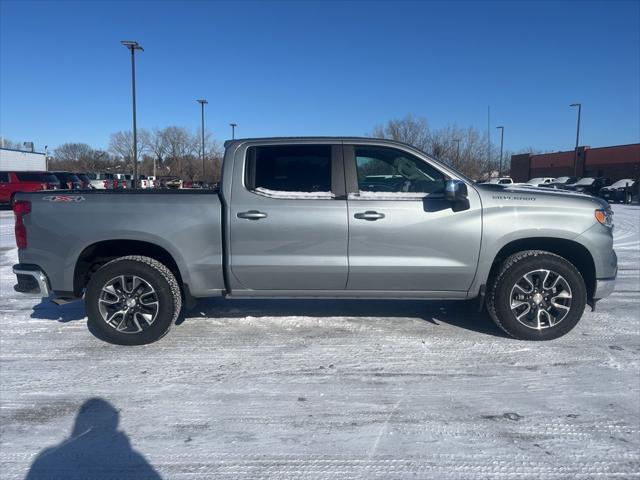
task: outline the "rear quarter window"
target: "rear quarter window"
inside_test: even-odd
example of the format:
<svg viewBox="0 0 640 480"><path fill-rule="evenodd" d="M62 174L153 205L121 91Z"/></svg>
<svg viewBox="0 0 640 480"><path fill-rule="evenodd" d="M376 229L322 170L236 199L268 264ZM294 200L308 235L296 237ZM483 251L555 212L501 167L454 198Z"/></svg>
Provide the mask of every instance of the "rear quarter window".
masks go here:
<svg viewBox="0 0 640 480"><path fill-rule="evenodd" d="M8 172L0 172L0 183L8 183L9 181L9 177Z"/></svg>

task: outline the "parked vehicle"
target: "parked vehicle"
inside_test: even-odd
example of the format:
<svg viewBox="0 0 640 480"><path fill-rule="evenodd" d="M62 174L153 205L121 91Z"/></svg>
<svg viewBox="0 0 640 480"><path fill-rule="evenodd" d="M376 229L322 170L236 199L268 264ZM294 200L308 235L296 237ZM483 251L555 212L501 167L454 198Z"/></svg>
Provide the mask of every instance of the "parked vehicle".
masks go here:
<svg viewBox="0 0 640 480"><path fill-rule="evenodd" d="M89 189L93 188L91 183L91 179L86 175L88 174L80 173L76 173L75 175L77 176L81 183L81 188L84 189Z"/></svg>
<svg viewBox="0 0 640 480"><path fill-rule="evenodd" d="M91 187L95 189L109 189L114 188L114 174L110 173L88 173L87 175L91 182Z"/></svg>
<svg viewBox="0 0 640 480"><path fill-rule="evenodd" d="M36 193L18 193L14 205L19 262L14 268L18 280L17 291L52 297L56 301L84 296L90 326L102 338L118 344L146 344L162 337L179 316L183 302L192 306L195 298L222 296L229 297L408 299L479 299L498 326L517 339L548 340L564 335L577 324L586 306L612 293L618 266L613 246L611 209L605 200L569 192L492 184L476 184L448 166L406 144L379 138L317 138L237 139L226 143L220 190L95 190L58 196ZM403 177L393 191L368 190L366 179L370 172Z"/></svg>
<svg viewBox="0 0 640 480"><path fill-rule="evenodd" d="M146 189L151 188L155 188L156 184L155 177L153 176L139 175L139 180L140 188Z"/></svg>
<svg viewBox="0 0 640 480"><path fill-rule="evenodd" d="M117 189L122 189L131 188L131 183L132 175L128 174L114 174L114 188Z"/></svg>
<svg viewBox="0 0 640 480"><path fill-rule="evenodd" d="M55 171L57 172L51 172L59 179L60 183L62 189L82 189L82 181L78 178L76 174L69 172Z"/></svg>
<svg viewBox="0 0 640 480"><path fill-rule="evenodd" d="M556 178L548 177L538 177L528 180L530 181L525 182L525 185L536 186L545 186L554 183L555 179Z"/></svg>
<svg viewBox="0 0 640 480"><path fill-rule="evenodd" d="M26 171L0 171L0 204L10 204L15 193L20 192L27 192L43 190L52 190L60 188L60 182L55 176L48 172Z"/></svg>
<svg viewBox="0 0 640 480"><path fill-rule="evenodd" d="M512 184L514 183L511 177L499 177L495 178L492 178L485 182L483 183L492 184L498 184L505 185Z"/></svg>
<svg viewBox="0 0 640 480"><path fill-rule="evenodd" d="M637 191L637 180L629 179L622 179L607 187L600 188L599 196L610 202L614 202L631 203L635 189Z"/></svg>
<svg viewBox="0 0 640 480"><path fill-rule="evenodd" d="M609 184L608 178L600 177L584 177L579 180L573 184L564 185L562 189L573 191L590 195L597 196L601 189Z"/></svg>
<svg viewBox="0 0 640 480"><path fill-rule="evenodd" d="M561 189L566 185L575 184L581 177L573 176L561 176L563 177L558 177L553 180L555 181L545 184L539 185L539 186L547 188Z"/></svg>

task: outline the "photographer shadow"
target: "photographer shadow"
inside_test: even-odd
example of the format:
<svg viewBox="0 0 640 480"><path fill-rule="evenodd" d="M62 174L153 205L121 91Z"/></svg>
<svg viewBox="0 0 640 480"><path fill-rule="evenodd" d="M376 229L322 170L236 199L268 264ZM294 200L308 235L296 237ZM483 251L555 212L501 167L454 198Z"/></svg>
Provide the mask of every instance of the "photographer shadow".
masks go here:
<svg viewBox="0 0 640 480"><path fill-rule="evenodd" d="M162 478L138 451L132 449L128 436L118 429L119 413L109 402L100 398L92 398L83 403L77 415L70 437L58 444L42 451L33 462L25 480L54 479L74 480L85 479L99 480L128 478L144 480L157 480Z"/></svg>

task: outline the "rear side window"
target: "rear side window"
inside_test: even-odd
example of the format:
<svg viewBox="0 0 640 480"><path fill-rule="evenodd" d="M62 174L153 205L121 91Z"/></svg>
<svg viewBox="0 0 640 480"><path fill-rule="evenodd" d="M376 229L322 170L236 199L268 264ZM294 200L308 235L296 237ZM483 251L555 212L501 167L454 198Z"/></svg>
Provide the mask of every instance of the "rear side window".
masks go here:
<svg viewBox="0 0 640 480"><path fill-rule="evenodd" d="M0 183L5 183L9 182L9 179L8 172L0 172Z"/></svg>
<svg viewBox="0 0 640 480"><path fill-rule="evenodd" d="M31 172L16 172L16 176L18 181L25 182L53 183L57 183L57 179L54 175L45 173Z"/></svg>
<svg viewBox="0 0 640 480"><path fill-rule="evenodd" d="M288 145L286 146L262 146L250 147L247 151L246 175L245 180L247 188L261 193L281 195L289 193L311 193L323 196L331 196L331 145Z"/></svg>

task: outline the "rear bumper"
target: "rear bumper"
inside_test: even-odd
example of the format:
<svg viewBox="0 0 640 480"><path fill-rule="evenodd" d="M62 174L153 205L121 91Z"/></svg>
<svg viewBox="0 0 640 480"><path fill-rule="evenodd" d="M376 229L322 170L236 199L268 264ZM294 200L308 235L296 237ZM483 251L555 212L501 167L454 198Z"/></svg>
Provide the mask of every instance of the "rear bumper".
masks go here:
<svg viewBox="0 0 640 480"><path fill-rule="evenodd" d="M594 300L598 300L602 299L611 295L615 288L616 281L615 277L607 279L597 279L596 282L595 291L593 297Z"/></svg>
<svg viewBox="0 0 640 480"><path fill-rule="evenodd" d="M49 282L47 276L37 265L23 264L18 264L13 266L13 271L17 278L18 283L14 286L14 290L21 293L34 296L43 297L49 297L51 293Z"/></svg>

